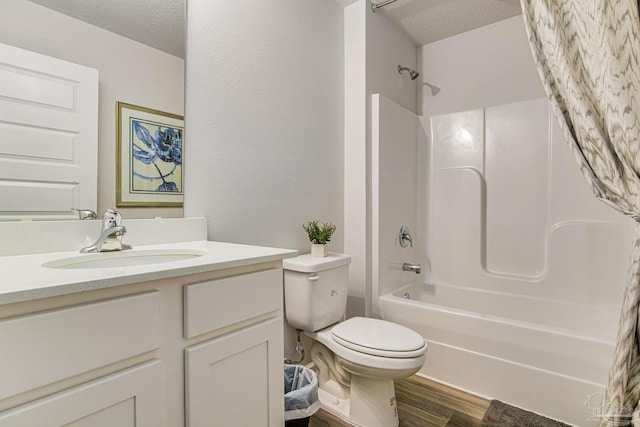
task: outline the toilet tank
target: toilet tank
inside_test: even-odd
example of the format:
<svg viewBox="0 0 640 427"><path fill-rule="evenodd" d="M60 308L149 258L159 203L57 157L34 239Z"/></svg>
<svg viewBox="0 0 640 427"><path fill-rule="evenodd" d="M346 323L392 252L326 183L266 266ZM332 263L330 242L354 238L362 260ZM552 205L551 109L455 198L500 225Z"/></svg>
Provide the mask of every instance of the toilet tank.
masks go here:
<svg viewBox="0 0 640 427"><path fill-rule="evenodd" d="M309 254L283 260L284 279L285 314L288 323L294 328L312 332L322 329L342 320L346 310L348 287L348 270L351 259L349 255L333 253L329 253L328 257L313 257Z"/></svg>

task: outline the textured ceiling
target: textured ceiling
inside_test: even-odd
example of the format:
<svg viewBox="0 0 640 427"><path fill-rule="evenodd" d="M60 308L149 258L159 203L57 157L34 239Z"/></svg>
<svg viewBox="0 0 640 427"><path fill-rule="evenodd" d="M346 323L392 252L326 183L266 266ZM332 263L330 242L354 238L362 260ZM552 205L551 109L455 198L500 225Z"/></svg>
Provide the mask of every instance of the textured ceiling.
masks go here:
<svg viewBox="0 0 640 427"><path fill-rule="evenodd" d="M185 0L29 0L33 2L131 39L179 57L184 58Z"/></svg>
<svg viewBox="0 0 640 427"><path fill-rule="evenodd" d="M379 9L377 13L384 13L406 31L417 45L423 45L515 16L521 13L519 0L399 0ZM375 3L381 3L381 0L376 0Z"/></svg>
<svg viewBox="0 0 640 427"><path fill-rule="evenodd" d="M184 59L185 0L29 0L33 2L174 55ZM384 14L404 29L417 45L423 45L520 14L519 0L398 0L376 11ZM353 3L357 0L335 0L343 6ZM376 4L384 0L375 0Z"/></svg>

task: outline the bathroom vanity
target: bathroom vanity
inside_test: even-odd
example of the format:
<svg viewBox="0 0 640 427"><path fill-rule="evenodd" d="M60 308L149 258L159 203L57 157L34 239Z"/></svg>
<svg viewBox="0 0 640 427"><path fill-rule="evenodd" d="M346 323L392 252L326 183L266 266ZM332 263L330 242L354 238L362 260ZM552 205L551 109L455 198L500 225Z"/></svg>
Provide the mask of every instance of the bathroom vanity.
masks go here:
<svg viewBox="0 0 640 427"><path fill-rule="evenodd" d="M0 288L0 426L191 426L224 425L283 426L282 332L283 328L282 293L282 259L296 255L296 251L204 241L135 246L124 259L143 257L124 266L102 265L99 258L91 258L86 266L77 260L77 251L0 257L0 270L4 275ZM190 253L196 256L162 262L146 257Z"/></svg>

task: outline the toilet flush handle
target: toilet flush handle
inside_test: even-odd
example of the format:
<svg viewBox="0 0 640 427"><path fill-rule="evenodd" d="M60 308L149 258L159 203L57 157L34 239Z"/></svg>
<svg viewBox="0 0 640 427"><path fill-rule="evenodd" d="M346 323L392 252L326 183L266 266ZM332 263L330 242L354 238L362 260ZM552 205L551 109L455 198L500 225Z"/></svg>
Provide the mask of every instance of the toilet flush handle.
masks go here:
<svg viewBox="0 0 640 427"><path fill-rule="evenodd" d="M317 281L319 279L319 275L317 274L312 275L308 276L308 280L313 281Z"/></svg>

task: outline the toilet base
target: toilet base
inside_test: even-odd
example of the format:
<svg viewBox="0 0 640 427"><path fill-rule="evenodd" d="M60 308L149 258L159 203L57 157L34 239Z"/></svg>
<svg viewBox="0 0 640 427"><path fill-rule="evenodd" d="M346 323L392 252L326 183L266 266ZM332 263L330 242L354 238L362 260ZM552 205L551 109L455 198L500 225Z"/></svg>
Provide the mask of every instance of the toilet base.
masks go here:
<svg viewBox="0 0 640 427"><path fill-rule="evenodd" d="M351 378L351 387L348 399L337 397L320 386L319 393L319 399L323 408L344 419L358 426L365 427L397 427L399 423L394 384L393 380L380 380L356 376L354 374Z"/></svg>

